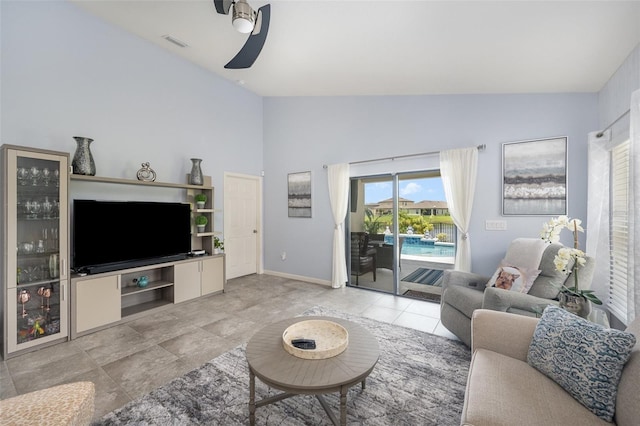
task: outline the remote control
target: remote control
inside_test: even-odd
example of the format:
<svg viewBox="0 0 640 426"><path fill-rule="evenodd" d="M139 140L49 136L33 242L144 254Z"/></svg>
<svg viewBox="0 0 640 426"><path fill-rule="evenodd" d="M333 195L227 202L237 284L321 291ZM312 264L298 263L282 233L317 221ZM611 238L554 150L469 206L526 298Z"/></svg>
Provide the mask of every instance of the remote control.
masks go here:
<svg viewBox="0 0 640 426"><path fill-rule="evenodd" d="M301 349L315 349L316 345L315 340L311 339L293 339L292 341L291 339L291 344L295 347Z"/></svg>

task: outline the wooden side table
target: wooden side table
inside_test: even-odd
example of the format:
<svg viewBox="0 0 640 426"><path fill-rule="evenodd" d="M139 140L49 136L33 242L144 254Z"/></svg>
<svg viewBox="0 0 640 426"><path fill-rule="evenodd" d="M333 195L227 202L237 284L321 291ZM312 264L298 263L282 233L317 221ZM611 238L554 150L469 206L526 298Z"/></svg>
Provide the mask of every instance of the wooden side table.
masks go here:
<svg viewBox="0 0 640 426"><path fill-rule="evenodd" d="M281 321L270 325L257 332L248 342L246 352L250 373L250 398L249 402L250 424L255 425L255 408L276 402L295 395L304 394L315 395L330 418L334 425L346 425L346 408L347 390L360 382L365 389L365 380L377 363L379 356L379 346L377 340L363 327L343 319L328 317L298 317ZM295 323L313 319L326 320L335 322L346 328L349 334L349 343L345 351L334 357L320 360L304 359L293 356L283 349L282 335L285 329ZM268 386L284 392L255 402L255 376ZM340 422L321 395L334 392L340 392Z"/></svg>

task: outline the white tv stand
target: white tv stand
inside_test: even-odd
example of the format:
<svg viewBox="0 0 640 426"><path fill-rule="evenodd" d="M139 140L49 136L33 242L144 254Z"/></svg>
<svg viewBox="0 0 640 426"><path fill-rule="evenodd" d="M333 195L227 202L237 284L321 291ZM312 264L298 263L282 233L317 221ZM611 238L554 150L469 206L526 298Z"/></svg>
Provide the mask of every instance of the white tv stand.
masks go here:
<svg viewBox="0 0 640 426"><path fill-rule="evenodd" d="M197 233L192 225L192 250L204 250L208 255L192 257L187 259L89 275L74 275L71 279L71 300L70 335L71 339L141 317L179 303L200 297L223 292L226 281L225 274L225 254L210 254L214 252L213 238L218 233L213 230L213 214L219 212L213 208L214 189L211 185L211 177L205 177L205 185L201 186L196 185L152 182L143 182L135 180L77 175L71 175L71 180L85 181L112 184L139 185L181 189L186 190L187 202L192 204L192 215L207 215L210 222L204 232ZM208 198L205 208L197 209L194 200L194 195L203 192ZM149 283L144 287L138 287L135 282L142 276L147 276Z"/></svg>
<svg viewBox="0 0 640 426"><path fill-rule="evenodd" d="M132 320L175 304L203 296L224 292L224 254L201 256L179 261L152 265L98 274L71 277L71 339L123 322ZM134 281L146 275L150 283L145 287L138 287Z"/></svg>

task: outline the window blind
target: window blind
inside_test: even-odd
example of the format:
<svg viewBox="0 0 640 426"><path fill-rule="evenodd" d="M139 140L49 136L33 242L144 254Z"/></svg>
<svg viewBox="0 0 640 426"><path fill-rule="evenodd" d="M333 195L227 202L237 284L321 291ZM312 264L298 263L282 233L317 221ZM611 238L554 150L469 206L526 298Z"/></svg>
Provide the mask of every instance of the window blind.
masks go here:
<svg viewBox="0 0 640 426"><path fill-rule="evenodd" d="M627 315L627 289L628 281L627 268L629 240L629 202L630 180L630 142L626 141L613 148L611 155L611 179L610 194L611 198L610 267L609 309L615 316L626 323Z"/></svg>

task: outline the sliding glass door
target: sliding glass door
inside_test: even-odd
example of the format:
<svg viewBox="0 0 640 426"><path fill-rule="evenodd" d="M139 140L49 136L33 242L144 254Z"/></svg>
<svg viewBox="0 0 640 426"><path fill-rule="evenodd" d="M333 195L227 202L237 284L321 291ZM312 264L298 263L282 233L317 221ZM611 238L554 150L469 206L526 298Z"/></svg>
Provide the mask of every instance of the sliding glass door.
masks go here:
<svg viewBox="0 0 640 426"><path fill-rule="evenodd" d="M395 189L396 179L389 174L370 177L352 178L351 183L349 218L349 237L347 242L350 246L347 251L350 255L351 270L350 285L392 293L396 294L394 277L396 258L393 242L396 212L394 207Z"/></svg>
<svg viewBox="0 0 640 426"><path fill-rule="evenodd" d="M347 251L350 255L350 286L371 289L409 297L438 301L441 293L441 283L443 270L452 268L454 263L456 234L445 198L439 170L358 177L351 178L351 194L348 225Z"/></svg>

